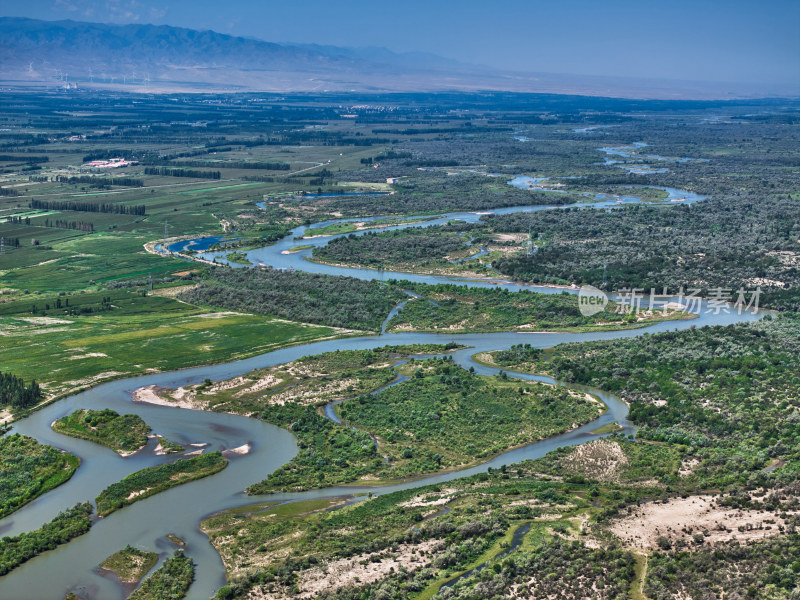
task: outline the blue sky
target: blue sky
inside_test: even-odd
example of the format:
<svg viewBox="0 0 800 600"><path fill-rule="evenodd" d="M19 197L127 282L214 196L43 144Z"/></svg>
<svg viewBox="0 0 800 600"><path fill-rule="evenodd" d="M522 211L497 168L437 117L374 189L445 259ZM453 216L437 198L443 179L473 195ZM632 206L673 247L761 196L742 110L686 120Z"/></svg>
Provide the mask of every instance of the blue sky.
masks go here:
<svg viewBox="0 0 800 600"><path fill-rule="evenodd" d="M124 23L153 23L204 29L274 41L356 46L382 46L395 51L422 51L499 68L522 71L752 83L800 83L800 0L637 0L494 0L393 0L287 0L277 1L215 0L5 0L0 11L5 16L25 16L50 20L64 19Z"/></svg>

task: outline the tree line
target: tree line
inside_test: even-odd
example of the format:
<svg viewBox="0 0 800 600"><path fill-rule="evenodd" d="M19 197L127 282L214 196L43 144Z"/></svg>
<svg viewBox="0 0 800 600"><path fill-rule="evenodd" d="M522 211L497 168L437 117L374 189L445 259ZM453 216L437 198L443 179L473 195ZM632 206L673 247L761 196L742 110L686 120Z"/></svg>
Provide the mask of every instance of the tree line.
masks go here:
<svg viewBox="0 0 800 600"><path fill-rule="evenodd" d="M142 187L144 182L140 179L128 177L102 177L90 176L71 176L69 177L60 175L55 177L55 181L61 183L85 185L98 188L108 188L112 185L130 187Z"/></svg>
<svg viewBox="0 0 800 600"><path fill-rule="evenodd" d="M97 203L82 201L57 201L33 199L29 204L29 208L45 210L72 211L102 213L144 216L146 213L146 205L127 205L116 203Z"/></svg>
<svg viewBox="0 0 800 600"><path fill-rule="evenodd" d="M209 162L200 160L186 161L178 161L164 160L158 162L149 160L147 164L168 167L205 167L214 166L227 168L244 169L253 169L270 170L287 171L291 169L291 164L282 162L257 161L253 162L245 161L232 161L210 165Z"/></svg>
<svg viewBox="0 0 800 600"><path fill-rule="evenodd" d="M51 227L65 229L77 230L92 233L94 230L94 226L92 222L76 221L69 221L62 219L57 219L53 221L46 219L45 222L45 227Z"/></svg>
<svg viewBox="0 0 800 600"><path fill-rule="evenodd" d="M10 373L6 373L0 372L0 405L9 405L16 409L25 408L32 406L43 396L39 385L34 379L26 386L23 379Z"/></svg>
<svg viewBox="0 0 800 600"><path fill-rule="evenodd" d="M189 169L184 169L161 167L145 167L145 175L154 175L191 178L208 179L213 179L217 180L221 178L221 174L220 171L197 171Z"/></svg>
<svg viewBox="0 0 800 600"><path fill-rule="evenodd" d="M49 161L49 156L28 156L4 155L0 155L0 162L7 162L18 161L30 163L44 163Z"/></svg>

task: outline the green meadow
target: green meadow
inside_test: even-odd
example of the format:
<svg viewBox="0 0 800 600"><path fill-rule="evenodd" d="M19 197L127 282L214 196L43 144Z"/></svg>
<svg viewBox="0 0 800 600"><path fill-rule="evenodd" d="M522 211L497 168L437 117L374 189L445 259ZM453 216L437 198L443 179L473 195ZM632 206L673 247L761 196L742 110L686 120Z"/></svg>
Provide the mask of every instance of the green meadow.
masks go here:
<svg viewBox="0 0 800 600"><path fill-rule="evenodd" d="M24 378L38 380L49 397L105 380L144 373L234 360L262 353L284 346L335 335L337 330L329 327L309 325L244 313L210 311L186 304L172 298L153 295L143 296L138 291L117 290L106 292L62 295L26 295L24 299L0 305L0 350L4 357L4 368ZM93 310L83 314L68 314L70 310L77 312ZM54 308L60 300L61 309ZM31 311L36 304L36 315ZM110 302L101 302L105 296Z"/></svg>

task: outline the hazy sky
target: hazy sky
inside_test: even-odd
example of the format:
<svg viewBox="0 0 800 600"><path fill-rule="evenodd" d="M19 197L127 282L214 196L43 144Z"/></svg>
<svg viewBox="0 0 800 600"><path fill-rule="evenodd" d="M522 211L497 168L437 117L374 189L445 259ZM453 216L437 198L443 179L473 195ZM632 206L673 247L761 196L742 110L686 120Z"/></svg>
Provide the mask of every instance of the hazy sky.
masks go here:
<svg viewBox="0 0 800 600"><path fill-rule="evenodd" d="M800 0L422 0L224 0L4 0L0 13L4 16L25 16L50 20L64 19L124 23L153 23L204 29L274 41L356 46L382 46L395 51L425 51L460 60L513 70L712 81L800 84Z"/></svg>

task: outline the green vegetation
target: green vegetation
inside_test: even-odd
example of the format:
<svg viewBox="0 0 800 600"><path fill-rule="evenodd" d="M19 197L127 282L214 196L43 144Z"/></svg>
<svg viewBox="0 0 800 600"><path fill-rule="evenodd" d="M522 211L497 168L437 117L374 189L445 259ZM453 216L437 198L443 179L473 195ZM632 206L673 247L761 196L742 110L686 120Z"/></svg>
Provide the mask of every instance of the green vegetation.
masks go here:
<svg viewBox="0 0 800 600"><path fill-rule="evenodd" d="M53 520L36 530L11 537L3 537L0 546L0 576L4 575L26 561L46 551L51 550L87 532L91 526L91 517L93 510L91 503L82 503L58 514Z"/></svg>
<svg viewBox="0 0 800 600"><path fill-rule="evenodd" d="M335 331L327 327L311 326L248 314L222 314L188 305L169 297L143 294L127 289L101 293L43 296L0 304L0 325L6 328L7 335L0 336L0 347L5 365L19 375L40 380L43 389L50 397L88 386L103 380L144 373L149 369L168 370L184 367L232 360L258 354L280 347L330 336ZM83 315L84 308L93 310Z"/></svg>
<svg viewBox="0 0 800 600"><path fill-rule="evenodd" d="M35 404L42 396L40 388L35 380L26 386L22 378L13 375L9 373L0 372L0 406L10 405L14 409L21 409L29 407Z"/></svg>
<svg viewBox="0 0 800 600"><path fill-rule="evenodd" d="M299 226L340 218L379 216L378 226L453 210L484 211L509 206L575 204L574 209L483 216L481 221L340 239L315 253L316 260L470 277L505 277L548 284L587 283L608 288L731 289L763 287L762 306L797 311L800 165L796 101L680 103L515 94L392 95L390 111L377 96L288 96L163 96L5 92L0 148L0 233L6 244L0 258L0 400L18 416L48 398L112 378L231 360L338 333L332 327L376 331L391 308L406 297L399 286L294 274L209 269L152 252L156 239L210 236L237 237L220 249L236 261L246 248L272 243ZM757 324L557 347L554 352L519 346L480 359L609 389L628 401L639 432L636 441L617 435L483 475L334 508L336 500L237 509L207 519L204 526L223 558L230 581L218 597L325 595L328 600L462 598L575 596L595 598L701 596L793 598L798 582L799 318L782 315ZM598 409L562 390L466 374L447 361L404 363L406 350L332 354L253 372L232 390L213 383L188 387L186 397L202 408L252 415L293 430L301 447L297 458L250 491L304 489L359 480L376 482L474 462L509 445L570 426ZM570 328L581 331L638 324L601 314L584 322L565 299L415 286L414 291L440 305L416 299L393 322L400 328L471 330ZM71 458L17 439L21 446L3 458L3 491L24 502L70 476ZM35 532L2 540L3 571L88 529L91 509L84 505ZM641 514L681 504L705 523L676 525L643 547L623 533L648 522ZM179 555L136 594L153 598L179 597L191 581L191 560ZM647 205L576 210L596 194L640 196ZM80 172L85 161L118 157L139 161L120 174ZM665 202L661 187L684 189L710 197L692 207ZM137 474L140 480L115 488L115 503L169 474ZM336 401L344 418L378 436L323 418L320 405ZM631 150L624 163L603 163L599 144ZM524 190L507 184L518 173L550 180ZM394 191L384 196L310 196L355 190ZM357 221L307 233L347 233L365 226ZM373 395L366 395L393 381L396 369L412 379ZM240 314L214 312L172 299L180 297ZM646 151L629 146L634 139L648 142Z"/></svg>
<svg viewBox="0 0 800 600"><path fill-rule="evenodd" d="M312 248L315 246L312 244L307 244L305 245L300 245L291 247L288 251L288 252L292 253L297 252L308 249Z"/></svg>
<svg viewBox="0 0 800 600"><path fill-rule="evenodd" d="M472 253L465 238L455 233L449 233L413 228L378 233L370 232L363 235L342 237L331 240L326 246L315 248L312 257L323 262L338 264L361 265L373 268L389 268L396 270L447 268L451 266L450 260L467 256Z"/></svg>
<svg viewBox="0 0 800 600"><path fill-rule="evenodd" d="M396 477L440 470L477 462L512 447L519 446L560 433L597 416L602 410L600 403L564 389L544 384L516 381L501 377L485 377L472 374L454 365L452 359L444 358L406 364L403 370L413 376L409 381L386 389L373 397L362 396L339 405L339 412L344 420L375 435L394 466L390 472Z"/></svg>
<svg viewBox="0 0 800 600"><path fill-rule="evenodd" d="M241 252L230 252L225 257L227 261L232 263L244 265L250 265L252 264L245 253Z"/></svg>
<svg viewBox="0 0 800 600"><path fill-rule="evenodd" d="M389 160L381 162L380 167L366 174L361 170L349 172L348 178L364 180L400 173L408 175L393 185L394 194L381 196L321 198L311 201L311 205L325 210L355 217L379 215L438 214L443 212L485 210L514 206L537 205L566 205L584 201L585 197L577 193L571 194L519 189L506 184L518 173L535 171L541 168L543 155L562 151L552 148L544 149L534 157L526 152L520 155L519 148L508 142L490 134L482 136L480 152L468 141L451 137L446 140L437 141L416 139L409 147L426 156L420 160ZM462 169L456 174L448 169L431 168L419 171L433 161L438 168L460 164L485 164L486 160L497 161L493 168L501 176L495 177ZM571 169L563 154L552 165L565 169ZM510 168L502 165L503 159L516 160L515 166Z"/></svg>
<svg viewBox="0 0 800 600"><path fill-rule="evenodd" d="M199 286L183 292L180 296L184 301L235 310L241 310L337 327L375 331L379 329L384 318L405 296L400 290L389 288L381 283L350 278L275 270L214 268L208 271L208 279Z"/></svg>
<svg viewBox="0 0 800 600"><path fill-rule="evenodd" d="M725 288L736 301L738 288L753 289L760 285L766 292L761 299L762 306L796 309L797 293L782 289L784 285L796 288L799 282L795 266L798 235L796 221L790 216L800 211L799 203L787 194L774 193L768 203L746 198L729 204L708 200L689 207L684 205L664 207L638 206L613 210L550 211L488 217L485 224L496 231L540 233L549 241L531 256L521 253L504 257L492 263L502 274L524 281L587 284L601 286L605 277L608 290L635 288L662 290L665 286L674 294L681 288L697 288L702 295L709 295L714 288ZM629 258L632 242L639 256L634 262ZM746 222L740 217L744 213L749 214Z"/></svg>
<svg viewBox="0 0 800 600"><path fill-rule="evenodd" d="M538 360L536 351L513 368L546 373L559 379L597 386L619 394L631 404L630 419L639 426L638 438L687 447L700 464L693 470L700 486L758 485L773 486L795 481L800 467L800 444L799 363L800 317L796 314L784 314L754 323L722 327L707 327L620 340L561 345L553 348L551 360ZM765 473L764 468L776 457L783 466ZM498 362L513 367L501 355L497 354Z"/></svg>
<svg viewBox="0 0 800 600"><path fill-rule="evenodd" d="M158 560L158 554L151 552L143 551L128 545L123 549L110 556L101 563L100 567L115 574L123 583L133 583L137 584L150 570L154 566Z"/></svg>
<svg viewBox="0 0 800 600"><path fill-rule="evenodd" d="M185 448L181 445L177 443L172 442L162 436L158 436L159 438L159 445L165 454L171 454L180 453L184 452Z"/></svg>
<svg viewBox="0 0 800 600"><path fill-rule="evenodd" d="M81 409L54 422L52 426L55 431L74 437L84 439L107 446L121 455L125 456L135 452L146 445L151 428L137 415L131 414L121 415L110 409L97 410Z"/></svg>
<svg viewBox="0 0 800 600"><path fill-rule="evenodd" d="M258 504L245 513L244 507L209 517L201 525L225 562L229 583L218 592L217 599L245 598L250 591L282 597L308 592L324 584L326 597L338 600L357 598L389 598L405 600L431 598L443 584L479 565L488 567L457 582L452 591L442 590L442 597L487 598L500 596L516 583L526 586L526 597L547 598L566 588L580 597L620 598L629 585L634 572L632 554L617 544L604 539L602 549L593 549L583 544L582 515L601 515L616 490L609 488L589 499L587 484L552 481L536 473L535 463L528 463L438 485L392 493L330 510L337 499L314 500L265 509ZM648 491L633 491L631 497L640 498ZM583 565L580 571L569 571L573 563ZM513 548L509 546L516 532L521 532Z"/></svg>
<svg viewBox="0 0 800 600"><path fill-rule="evenodd" d="M618 312L618 304L611 302L604 310L589 317L583 316L578 309L578 297L574 294L543 294L527 291L513 292L500 288L473 288L449 284L431 285L400 283L424 297L409 303L388 323L387 331L444 331L458 333L481 331L506 331L510 330L531 331L551 330L560 331L591 331L643 327L662 320L693 318L693 314L671 310L665 314L661 311L633 313Z"/></svg>
<svg viewBox="0 0 800 600"><path fill-rule="evenodd" d="M517 585L529 598L546 599L566 592L576 597L625 598L644 572L635 566L638 555L628 549L609 529L621 519L636 522L629 509L643 503L658 505L679 497L663 481L674 481L686 450L616 438L591 443L588 455L584 446L566 448L537 461L528 461L439 485L398 492L348 505L341 499L320 499L273 507L242 507L212 516L200 525L224 560L230 582L217 593L217 599L245 598L249 592L282 596L309 592L324 584L327 597L338 600L379 597L421 600L439 594L444 598L495 598ZM689 545L679 541L674 549L660 550L651 555L645 581L646 597L667 600L688 584L698 594L704 589L726 594L743 589L768 589L774 598L787 598L798 582L796 559L798 517L789 515L797 505L795 487L767 496L755 489L750 497L737 492L719 497L718 503L740 512L739 531L747 531L746 523L757 514L783 515L790 521L785 530L775 531L765 540L703 543L688 529ZM441 586L463 575L449 590ZM721 535L737 536L720 528ZM652 468L669 467L660 474Z"/></svg>
<svg viewBox="0 0 800 600"><path fill-rule="evenodd" d="M347 372L359 382L336 399L351 398L336 406L339 414L352 427L334 423L317 413L314 405L286 402L268 405L260 415L262 419L290 429L299 439L300 453L288 464L270 474L267 479L250 487L248 492L260 494L276 491L309 489L356 481L369 481L375 483L465 466L512 447L525 444L570 428L573 424L586 422L601 412L599 404L552 386L476 376L457 367L447 358L418 362L413 359L396 370L413 375L412 379L371 395L365 393L384 386L396 377L390 367ZM375 352L371 358L366 351L361 354L379 365L387 358ZM342 361L346 353L329 353L321 356Z"/></svg>
<svg viewBox="0 0 800 600"><path fill-rule="evenodd" d="M412 355L439 354L458 348L456 344L440 345L391 346L370 350L340 351L305 357L291 363L254 371L232 380L215 384L205 383L181 389L181 398L203 409L249 415L288 429L298 437L299 453L293 460L271 474L267 480L250 486L248 492L261 494L270 492L303 490L350 482L367 475L382 473L384 477L393 476L368 433L334 422L320 414L321 408L326 404L369 394L396 380L395 366ZM161 396L168 401L172 396L168 389Z"/></svg>
<svg viewBox="0 0 800 600"><path fill-rule="evenodd" d="M411 219L402 217L394 217L361 221L350 221L335 223L321 227L316 227L307 229L303 237L308 238L317 236L338 235L351 233L368 229L375 229L411 223L416 224L437 218L436 216L432 216L425 218L415 218ZM299 248L310 248L314 245L310 245L305 247L296 247Z"/></svg>
<svg viewBox="0 0 800 600"><path fill-rule="evenodd" d="M39 444L35 439L17 434L0 436L0 518L5 517L37 497L55 488L70 479L79 464L79 459L71 454L61 452L50 446Z"/></svg>
<svg viewBox="0 0 800 600"><path fill-rule="evenodd" d="M182 549L178 549L171 558L167 559L163 565L145 581L140 588L135 591L129 596L129 600L180 600L184 598L194 578L194 565L191 559L184 554Z"/></svg>
<svg viewBox="0 0 800 600"><path fill-rule="evenodd" d="M796 533L785 538L779 538L744 546L735 542L715 545L713 549L705 548L692 552L681 551L665 552L656 552L648 559L648 571L644 591L651 600L668 600L680 593L689 594L693 597L710 594L728 597L744 591L749 597L788 599L796 592L800 577L800 561L800 537ZM706 568L712 563L715 568Z"/></svg>
<svg viewBox="0 0 800 600"><path fill-rule="evenodd" d="M101 492L96 499L98 515L102 517L110 514L137 501L144 499L173 487L217 473L226 467L229 462L222 457L220 451L175 461L167 464L151 467L138 471L111 485Z"/></svg>

